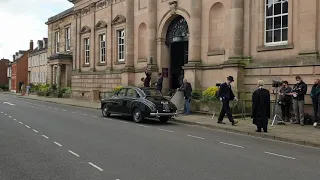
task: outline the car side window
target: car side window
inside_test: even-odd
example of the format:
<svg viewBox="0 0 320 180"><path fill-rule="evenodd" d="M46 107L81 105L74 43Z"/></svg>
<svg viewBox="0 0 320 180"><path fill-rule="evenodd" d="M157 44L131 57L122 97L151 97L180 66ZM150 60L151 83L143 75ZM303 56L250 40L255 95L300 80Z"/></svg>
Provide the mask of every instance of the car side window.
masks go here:
<svg viewBox="0 0 320 180"><path fill-rule="evenodd" d="M126 94L127 89L121 89L118 94L117 96L120 97L124 97Z"/></svg>
<svg viewBox="0 0 320 180"><path fill-rule="evenodd" d="M128 89L127 93L127 97L138 98L139 96L136 90L132 89Z"/></svg>

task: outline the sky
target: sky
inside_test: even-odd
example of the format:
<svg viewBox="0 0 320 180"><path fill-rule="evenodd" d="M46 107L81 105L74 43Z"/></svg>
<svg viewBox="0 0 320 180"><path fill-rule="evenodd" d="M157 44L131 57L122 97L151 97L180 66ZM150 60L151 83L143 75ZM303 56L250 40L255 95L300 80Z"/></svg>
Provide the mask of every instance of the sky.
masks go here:
<svg viewBox="0 0 320 180"><path fill-rule="evenodd" d="M74 5L67 0L0 0L0 59L4 58L12 61L12 55L16 52L20 50L28 50L30 40L34 40L34 49L37 45L37 40L42 40L43 38L48 36L47 26L45 23L49 17L53 16L73 6Z"/></svg>

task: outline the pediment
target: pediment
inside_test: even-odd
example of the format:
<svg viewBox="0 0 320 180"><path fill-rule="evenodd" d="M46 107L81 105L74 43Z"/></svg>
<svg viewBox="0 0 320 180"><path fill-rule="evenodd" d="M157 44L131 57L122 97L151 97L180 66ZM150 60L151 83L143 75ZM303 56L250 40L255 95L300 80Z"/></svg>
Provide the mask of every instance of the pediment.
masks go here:
<svg viewBox="0 0 320 180"><path fill-rule="evenodd" d="M95 30L96 29L106 28L107 27L107 23L103 21L99 21L95 26Z"/></svg>
<svg viewBox="0 0 320 180"><path fill-rule="evenodd" d="M121 23L125 23L126 22L126 18L122 15L117 15L112 21L112 25L120 24Z"/></svg>
<svg viewBox="0 0 320 180"><path fill-rule="evenodd" d="M90 33L91 31L91 30L88 26L84 26L84 28L83 26L80 32L82 34L86 33Z"/></svg>

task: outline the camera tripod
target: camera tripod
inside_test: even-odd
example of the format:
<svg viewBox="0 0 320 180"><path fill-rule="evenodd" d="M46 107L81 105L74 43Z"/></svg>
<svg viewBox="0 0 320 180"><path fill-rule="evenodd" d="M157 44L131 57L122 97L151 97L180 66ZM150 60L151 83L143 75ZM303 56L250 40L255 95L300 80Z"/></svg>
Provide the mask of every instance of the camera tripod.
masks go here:
<svg viewBox="0 0 320 180"><path fill-rule="evenodd" d="M278 95L279 89L281 87L274 87L273 92L274 95L275 93L275 105L273 110L273 114L274 114L271 126L275 125L273 124L275 123L281 125L285 125L285 123L281 117L279 116L277 112L278 112L279 108L278 96L280 95Z"/></svg>

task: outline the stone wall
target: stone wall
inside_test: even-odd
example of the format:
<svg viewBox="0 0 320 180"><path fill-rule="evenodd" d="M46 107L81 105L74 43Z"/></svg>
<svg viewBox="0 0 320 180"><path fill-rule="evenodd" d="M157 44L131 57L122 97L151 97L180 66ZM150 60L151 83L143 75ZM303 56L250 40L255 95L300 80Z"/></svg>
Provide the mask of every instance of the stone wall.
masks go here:
<svg viewBox="0 0 320 180"><path fill-rule="evenodd" d="M76 98L80 98L93 99L93 90L97 90L101 92L101 93L105 93L112 90L116 87L120 85L121 85L121 74L119 73L102 73L98 72L92 73L79 73L73 72L72 76L71 85L73 93L72 95Z"/></svg>

